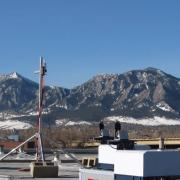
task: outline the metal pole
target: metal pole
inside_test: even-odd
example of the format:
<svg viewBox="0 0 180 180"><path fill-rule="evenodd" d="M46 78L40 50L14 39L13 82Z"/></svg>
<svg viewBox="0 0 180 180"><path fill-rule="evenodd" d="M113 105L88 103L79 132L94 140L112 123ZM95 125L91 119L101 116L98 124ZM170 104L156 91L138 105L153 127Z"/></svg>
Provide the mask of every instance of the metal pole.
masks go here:
<svg viewBox="0 0 180 180"><path fill-rule="evenodd" d="M45 160L43 147L42 138L42 134L39 134L38 141L39 141L38 145L39 143L39 148L41 155L40 153L42 161L44 162Z"/></svg>
<svg viewBox="0 0 180 180"><path fill-rule="evenodd" d="M162 137L160 137L159 142L159 149L162 150L164 149L164 138Z"/></svg>
<svg viewBox="0 0 180 180"><path fill-rule="evenodd" d="M34 134L34 135L19 145L15 148L13 149L8 153L2 157L1 156L0 161L4 159L12 153L21 147L26 143L37 136L37 134Z"/></svg>
<svg viewBox="0 0 180 180"><path fill-rule="evenodd" d="M38 118L39 122L37 123L39 123L38 134L39 134L38 139L38 151L40 152L41 160L44 162L45 161L43 148L42 139L42 110L43 94L43 82L45 74L46 69L45 64L42 57L40 57L40 64L39 79L39 114Z"/></svg>
<svg viewBox="0 0 180 180"><path fill-rule="evenodd" d="M40 57L40 64L39 79L39 103L38 107L39 111L39 118L38 116L39 120L39 128L38 131L40 135L41 133L41 118L42 104L42 87L43 73L42 71L43 67L42 69L43 65L43 59L44 58Z"/></svg>

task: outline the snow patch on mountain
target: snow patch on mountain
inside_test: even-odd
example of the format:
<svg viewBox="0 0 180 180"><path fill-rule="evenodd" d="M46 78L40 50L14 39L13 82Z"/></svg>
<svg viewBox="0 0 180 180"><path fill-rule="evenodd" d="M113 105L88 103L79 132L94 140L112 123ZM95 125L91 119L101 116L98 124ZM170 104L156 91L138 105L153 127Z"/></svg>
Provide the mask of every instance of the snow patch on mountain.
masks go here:
<svg viewBox="0 0 180 180"><path fill-rule="evenodd" d="M65 124L65 126L69 126L80 125L92 125L90 122L82 121L73 122L75 121L69 121L69 122Z"/></svg>
<svg viewBox="0 0 180 180"><path fill-rule="evenodd" d="M155 106L164 111L170 112L174 112L174 111L168 104L164 102L161 102L159 103Z"/></svg>
<svg viewBox="0 0 180 180"><path fill-rule="evenodd" d="M19 77L18 73L16 72L12 72L14 73L6 74L1 74L0 76L0 80L14 79L18 79Z"/></svg>
<svg viewBox="0 0 180 180"><path fill-rule="evenodd" d="M61 126L65 124L70 120L67 119L59 119L55 121L55 123L57 126Z"/></svg>
<svg viewBox="0 0 180 180"><path fill-rule="evenodd" d="M1 112L0 115L0 119L4 120L8 120L14 118L23 117L27 115L23 114L16 114L4 112Z"/></svg>
<svg viewBox="0 0 180 180"><path fill-rule="evenodd" d="M52 89L56 89L56 86L52 85L50 85L51 90Z"/></svg>
<svg viewBox="0 0 180 180"><path fill-rule="evenodd" d="M12 73L8 76L13 79L17 79L18 78L18 74L15 72Z"/></svg>
<svg viewBox="0 0 180 180"><path fill-rule="evenodd" d="M0 121L0 129L28 129L32 127L33 126L28 123L23 122L16 120L7 120L5 121Z"/></svg>
<svg viewBox="0 0 180 180"><path fill-rule="evenodd" d="M69 119L59 119L55 121L55 124L58 126L68 126L83 125L92 125L92 123L85 121L78 121L74 122L76 121L72 121Z"/></svg>
<svg viewBox="0 0 180 180"><path fill-rule="evenodd" d="M66 104L64 105L55 105L55 107L65 109L67 110L68 109Z"/></svg>
<svg viewBox="0 0 180 180"><path fill-rule="evenodd" d="M154 118L151 118L137 119L130 117L114 116L110 116L112 117L108 117L103 120L106 121L114 121L112 122L116 121L132 124L137 124L147 126L152 126L169 125L180 125L180 120L168 119L164 117L159 117L155 116Z"/></svg>
<svg viewBox="0 0 180 180"><path fill-rule="evenodd" d="M165 76L165 73L162 71L158 69L157 71L161 76Z"/></svg>

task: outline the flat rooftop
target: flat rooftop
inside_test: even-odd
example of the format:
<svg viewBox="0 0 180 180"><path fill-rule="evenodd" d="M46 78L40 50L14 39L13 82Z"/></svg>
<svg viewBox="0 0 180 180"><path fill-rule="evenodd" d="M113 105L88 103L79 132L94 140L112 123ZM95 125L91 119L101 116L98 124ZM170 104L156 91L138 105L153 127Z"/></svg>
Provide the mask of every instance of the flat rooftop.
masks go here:
<svg viewBox="0 0 180 180"><path fill-rule="evenodd" d="M0 180L13 179L39 179L50 180L54 179L63 180L78 180L79 178L79 165L76 163L61 163L59 166L59 177L57 178L32 178L30 174L30 171L27 171L29 168L30 163L28 162L0 162Z"/></svg>
<svg viewBox="0 0 180 180"><path fill-rule="evenodd" d="M14 154L10 156L9 156L5 159L2 161L0 161L0 180L13 179L39 179L50 180L54 179L65 180L79 180L79 171L80 165L66 155L62 154L60 154L60 162L58 162L59 170L59 177L57 178L32 178L32 176L30 174L30 163L34 160L34 156L28 155L22 155ZM82 151L82 153L77 152L79 153L78 154L74 153L73 154L78 160L82 160L83 157L94 157L98 155L89 153L87 154ZM46 160L53 160L54 156L51 154L45 154ZM1 157L4 155L2 154L0 156Z"/></svg>

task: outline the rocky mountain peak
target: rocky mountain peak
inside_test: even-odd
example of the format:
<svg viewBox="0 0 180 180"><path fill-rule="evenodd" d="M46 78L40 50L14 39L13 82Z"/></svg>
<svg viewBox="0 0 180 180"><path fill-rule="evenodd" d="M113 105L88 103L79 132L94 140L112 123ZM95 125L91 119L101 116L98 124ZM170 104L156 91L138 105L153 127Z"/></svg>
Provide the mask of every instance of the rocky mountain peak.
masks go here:
<svg viewBox="0 0 180 180"><path fill-rule="evenodd" d="M16 79L21 77L22 76L17 73L17 72L13 72L9 74L9 77L13 79Z"/></svg>
<svg viewBox="0 0 180 180"><path fill-rule="evenodd" d="M13 73L5 74L1 74L0 76L0 80L14 79L17 79L23 77L21 75L16 72L11 72Z"/></svg>
<svg viewBox="0 0 180 180"><path fill-rule="evenodd" d="M148 71L154 71L157 72L162 70L152 67L148 67L143 70Z"/></svg>
<svg viewBox="0 0 180 180"><path fill-rule="evenodd" d="M156 68L149 67L141 70L134 70L121 74L102 74L95 76L87 82L72 89L67 89L55 86L52 87L46 86L44 107L51 116L52 121L60 118L76 120L97 121L108 116L123 116L139 118L162 116L169 118L180 118L180 79L172 76ZM11 110L17 112L32 112L37 108L38 84L21 76L15 72L10 74L0 76L0 110L2 111Z"/></svg>

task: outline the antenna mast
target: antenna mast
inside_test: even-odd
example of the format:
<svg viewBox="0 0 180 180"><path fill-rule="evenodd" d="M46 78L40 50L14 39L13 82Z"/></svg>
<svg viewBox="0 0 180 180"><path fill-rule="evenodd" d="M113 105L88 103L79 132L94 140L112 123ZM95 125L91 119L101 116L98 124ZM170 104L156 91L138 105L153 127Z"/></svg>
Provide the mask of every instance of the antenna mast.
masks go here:
<svg viewBox="0 0 180 180"><path fill-rule="evenodd" d="M38 125L37 142L37 153L36 151L37 155L36 160L39 161L37 160L42 160L43 162L45 161L43 148L42 137L42 116L43 104L44 88L44 78L46 74L47 70L46 68L46 64L43 58L44 57L40 57L40 62L39 79L39 97L38 112L39 110L38 115Z"/></svg>
<svg viewBox="0 0 180 180"><path fill-rule="evenodd" d="M13 149L8 153L1 157L0 160L1 161L14 152L21 147L26 143L30 141L35 138L36 138L37 145L36 152L36 160L38 161L42 161L44 164L45 160L43 148L42 137L42 116L43 104L44 86L44 76L45 76L47 71L46 66L46 64L43 58L44 57L40 57L40 68L38 72L39 74L39 95L38 112L38 125L37 132L32 136L28 139Z"/></svg>

